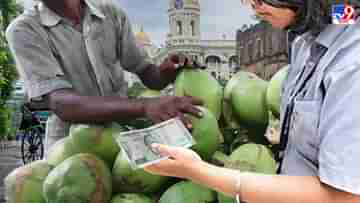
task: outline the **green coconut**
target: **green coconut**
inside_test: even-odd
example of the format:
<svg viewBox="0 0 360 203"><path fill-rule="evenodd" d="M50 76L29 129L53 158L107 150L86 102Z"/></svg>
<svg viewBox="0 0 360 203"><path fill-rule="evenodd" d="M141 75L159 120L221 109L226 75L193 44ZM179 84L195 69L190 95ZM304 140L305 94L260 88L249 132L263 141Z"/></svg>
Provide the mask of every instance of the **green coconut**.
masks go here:
<svg viewBox="0 0 360 203"><path fill-rule="evenodd" d="M13 171L4 179L5 191L5 199L7 203L45 203L45 201L42 190L43 183L52 168L47 162L42 160L43 161L37 161L24 166L18 168Z"/></svg>
<svg viewBox="0 0 360 203"><path fill-rule="evenodd" d="M155 193L163 189L164 185L168 182L170 178L162 176L150 174L141 169L133 170L129 164L128 160L126 158L125 154L121 151L118 155L113 168L112 172L112 176L114 191L118 193L147 193L145 194Z"/></svg>
<svg viewBox="0 0 360 203"><path fill-rule="evenodd" d="M198 153L203 159L208 160L212 157L213 153L217 150L221 142L222 135L216 118L209 110L203 107L198 107L201 111L203 116L199 120L199 118L193 116L189 116L191 120L193 127L192 131L192 135L196 142L197 143L191 148Z"/></svg>
<svg viewBox="0 0 360 203"><path fill-rule="evenodd" d="M110 201L112 192L111 178L111 174L104 161L91 154L77 154L63 162L53 170L50 173L46 179L43 186L44 197L48 203L107 203Z"/></svg>
<svg viewBox="0 0 360 203"><path fill-rule="evenodd" d="M140 93L139 97L142 98L148 98L161 97L161 92L156 90L153 90L148 89L144 90L144 91Z"/></svg>
<svg viewBox="0 0 360 203"><path fill-rule="evenodd" d="M260 79L253 73L240 71L231 78L226 85L224 90L223 109L223 113L224 119L227 125L231 128L236 129L240 127L239 123L235 115L232 104L232 95L233 89L239 86L244 81L249 80L249 78L255 78Z"/></svg>
<svg viewBox="0 0 360 203"><path fill-rule="evenodd" d="M240 82L239 82L237 86L233 89L231 98L232 104L237 120L241 123L245 125L254 126L267 126L268 122L268 111L266 103L266 98L267 82L259 78L250 77Z"/></svg>
<svg viewBox="0 0 360 203"><path fill-rule="evenodd" d="M123 131L119 126L114 124L110 126L90 125L84 125L80 124L78 125L72 125L70 132L70 136L74 144L77 148L79 152L84 153L88 153L93 154L97 156L106 162L109 167L112 168L114 162L118 153L119 153L120 149L114 137Z"/></svg>
<svg viewBox="0 0 360 203"><path fill-rule="evenodd" d="M155 203L155 201L144 195L140 194L119 194L115 196L114 196L110 203Z"/></svg>
<svg viewBox="0 0 360 203"><path fill-rule="evenodd" d="M280 116L281 93L281 90L283 82L286 79L289 67L288 65L278 71L272 78L269 83L267 91L267 102L268 108L273 114L276 118L279 118Z"/></svg>
<svg viewBox="0 0 360 203"><path fill-rule="evenodd" d="M215 162L219 163L227 168L238 170L242 172L251 172L265 174L276 174L276 169L277 167L276 162L271 151L267 147L263 145L253 144L245 144L236 149L230 156L228 156L220 152L216 152L213 158L214 158ZM231 198L219 193L218 198L220 203L236 203L235 199Z"/></svg>
<svg viewBox="0 0 360 203"><path fill-rule="evenodd" d="M223 93L223 89L217 80L212 77L208 72L202 70L196 69L184 69L177 77L175 83L175 96L192 96L200 99L204 102L204 106L207 108L215 115L216 119L219 119L221 114Z"/></svg>
<svg viewBox="0 0 360 203"><path fill-rule="evenodd" d="M46 159L50 165L55 166L59 165L61 163L68 158L78 153L77 147L75 147L75 146L72 139L70 137L66 137L56 142L50 149L46 157L48 157Z"/></svg>
<svg viewBox="0 0 360 203"><path fill-rule="evenodd" d="M230 82L226 88L225 93L226 91L224 102L224 116L229 126L230 127L235 129L238 128L244 128L249 131L250 136L251 134L250 140L259 143L266 144L267 142L264 136L268 123L268 111L266 102L266 98L267 82L261 79L252 73L244 72L238 72Z"/></svg>
<svg viewBox="0 0 360 203"><path fill-rule="evenodd" d="M189 181L184 181L176 184L170 187L161 197L159 201L159 203L213 203L217 202L216 192L213 191L207 188L201 186Z"/></svg>

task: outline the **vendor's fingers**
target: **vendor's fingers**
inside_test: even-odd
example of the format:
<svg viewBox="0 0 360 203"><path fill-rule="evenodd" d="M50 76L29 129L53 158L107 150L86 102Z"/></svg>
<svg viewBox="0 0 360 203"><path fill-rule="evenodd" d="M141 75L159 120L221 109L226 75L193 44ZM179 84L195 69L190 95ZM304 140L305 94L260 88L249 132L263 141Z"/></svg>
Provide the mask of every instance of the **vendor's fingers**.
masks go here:
<svg viewBox="0 0 360 203"><path fill-rule="evenodd" d="M185 56L187 55L181 54L175 54L168 57L168 59L173 63L178 64L182 66L187 64L188 60L189 59Z"/></svg>
<svg viewBox="0 0 360 203"><path fill-rule="evenodd" d="M191 120L183 114L182 113L178 113L178 116L182 122L183 122L187 129L188 128L190 130L194 129L193 128L193 126Z"/></svg>
<svg viewBox="0 0 360 203"><path fill-rule="evenodd" d="M170 61L176 64L179 64L180 62L180 57L177 55L171 55L169 58Z"/></svg>
<svg viewBox="0 0 360 203"><path fill-rule="evenodd" d="M169 118L170 119L174 118L178 116L178 111L176 109L172 109L168 111L167 114Z"/></svg>
<svg viewBox="0 0 360 203"><path fill-rule="evenodd" d="M151 118L151 121L156 124L163 122L163 120L159 117L154 117L156 118Z"/></svg>
<svg viewBox="0 0 360 203"><path fill-rule="evenodd" d="M160 115L161 122L164 122L174 117L171 116L171 115L167 113L164 113Z"/></svg>
<svg viewBox="0 0 360 203"><path fill-rule="evenodd" d="M186 57L184 64L186 66L190 66L190 68L193 64L193 60L189 57Z"/></svg>
<svg viewBox="0 0 360 203"><path fill-rule="evenodd" d="M201 110L195 106L188 104L183 106L185 107L182 110L185 112L183 113L188 113L198 118L202 118L203 114Z"/></svg>
<svg viewBox="0 0 360 203"><path fill-rule="evenodd" d="M193 105L197 105L201 106L205 103L200 99L195 97L190 96L186 96L187 100Z"/></svg>

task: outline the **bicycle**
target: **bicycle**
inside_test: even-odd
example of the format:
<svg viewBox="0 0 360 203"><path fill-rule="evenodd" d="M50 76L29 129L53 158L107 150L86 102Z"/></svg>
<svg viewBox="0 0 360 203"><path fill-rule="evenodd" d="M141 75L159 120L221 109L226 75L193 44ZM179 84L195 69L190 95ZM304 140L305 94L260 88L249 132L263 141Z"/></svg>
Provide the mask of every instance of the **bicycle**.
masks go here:
<svg viewBox="0 0 360 203"><path fill-rule="evenodd" d="M21 152L23 163L26 164L37 160L41 160L44 156L44 147L43 140L45 132L44 128L41 123L38 125L32 126L24 130L23 137L22 135L21 142Z"/></svg>
<svg viewBox="0 0 360 203"><path fill-rule="evenodd" d="M21 134L17 133L17 140L21 141L21 155L23 163L26 164L37 160L41 160L44 156L44 145L43 140L45 136L45 123L40 120L39 116L36 111L31 111L31 109L25 104L22 109L23 114L21 124L19 130Z"/></svg>

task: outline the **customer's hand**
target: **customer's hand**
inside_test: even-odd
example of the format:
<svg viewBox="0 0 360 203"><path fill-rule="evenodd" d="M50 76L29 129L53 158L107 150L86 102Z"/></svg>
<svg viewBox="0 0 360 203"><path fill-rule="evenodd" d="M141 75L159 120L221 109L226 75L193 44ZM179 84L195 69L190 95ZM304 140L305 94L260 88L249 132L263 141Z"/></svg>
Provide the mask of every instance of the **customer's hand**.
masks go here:
<svg viewBox="0 0 360 203"><path fill-rule="evenodd" d="M195 152L187 148L173 147L163 145L153 144L154 151L160 152L159 153L164 156L169 156L169 159L163 160L160 162L149 166L145 168L145 172L146 171L150 173L164 176L168 176L182 178L190 178L196 170L196 166L202 162L200 156Z"/></svg>
<svg viewBox="0 0 360 203"><path fill-rule="evenodd" d="M187 96L183 97L171 96L167 96L165 97L146 99L144 103L144 110L145 116L153 121L153 122L158 123L168 120L172 118L179 117L183 122L187 128L191 129L192 125L190 121L184 114L190 114L197 117L201 118L202 116L201 110L200 110L195 106L199 105L203 105L202 101L196 98Z"/></svg>

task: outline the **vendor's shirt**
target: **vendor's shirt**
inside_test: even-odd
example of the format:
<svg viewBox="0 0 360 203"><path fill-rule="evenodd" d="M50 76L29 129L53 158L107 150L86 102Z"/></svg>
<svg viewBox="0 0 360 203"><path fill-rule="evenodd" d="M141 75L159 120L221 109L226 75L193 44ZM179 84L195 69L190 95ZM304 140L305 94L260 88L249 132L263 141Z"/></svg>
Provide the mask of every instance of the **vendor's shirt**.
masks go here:
<svg viewBox="0 0 360 203"><path fill-rule="evenodd" d="M303 89L295 98L294 109L291 118L288 144L284 153L284 157L281 174L300 176L318 176L322 182L340 190L360 195L360 112L359 108L360 100L360 24L358 20L355 25L344 26L330 25L316 38L308 33L296 38L292 46L291 66L286 80L283 86L281 112L281 118L283 123L285 109L294 95L294 89L298 89L303 80L307 80ZM310 79L306 77L313 62L310 58L325 49L327 50L316 66L315 71Z"/></svg>
<svg viewBox="0 0 360 203"><path fill-rule="evenodd" d="M108 0L84 0L85 13L80 26L76 26L68 20L58 15L47 7L41 2L31 9L26 11L11 23L7 31L6 35L16 62L17 67L30 99L37 99L42 98L53 91L61 89L74 89L79 95L92 96L126 95L127 84L123 75L125 70L135 73L140 73L146 68L149 62L143 51L138 49L132 32L130 23L126 15L120 8L116 1ZM55 114L49 118L47 125L47 148L56 141L68 135L70 124L62 121Z"/></svg>

